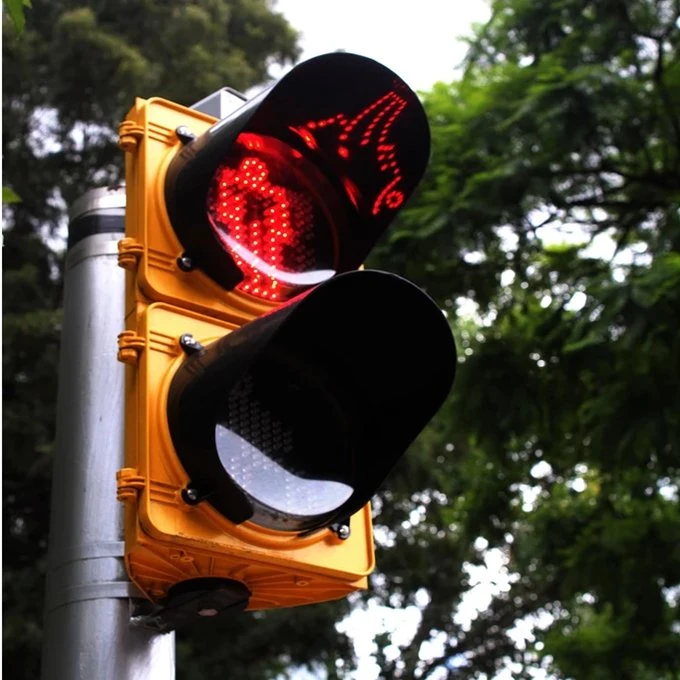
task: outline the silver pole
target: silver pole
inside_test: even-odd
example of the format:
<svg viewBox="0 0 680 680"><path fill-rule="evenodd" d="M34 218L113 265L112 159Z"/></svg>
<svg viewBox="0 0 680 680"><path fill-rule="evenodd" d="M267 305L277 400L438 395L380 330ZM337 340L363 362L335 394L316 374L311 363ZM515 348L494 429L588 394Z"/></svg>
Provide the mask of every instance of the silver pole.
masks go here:
<svg viewBox="0 0 680 680"><path fill-rule="evenodd" d="M125 190L98 189L88 193L73 206L65 271L64 311L57 411L57 440L53 475L44 642L42 662L42 680L174 680L174 634L161 634L130 626L131 598L138 594L128 580L123 563L123 508L116 498L116 471L123 466L124 368L117 360L117 334L124 329L124 303L125 273L117 264L117 242L124 234Z"/></svg>

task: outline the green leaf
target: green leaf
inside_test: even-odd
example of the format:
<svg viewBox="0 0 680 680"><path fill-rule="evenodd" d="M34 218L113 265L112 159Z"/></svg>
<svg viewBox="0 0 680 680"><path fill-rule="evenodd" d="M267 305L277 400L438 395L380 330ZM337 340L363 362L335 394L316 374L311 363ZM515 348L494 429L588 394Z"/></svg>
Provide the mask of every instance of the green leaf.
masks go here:
<svg viewBox="0 0 680 680"><path fill-rule="evenodd" d="M680 285L680 254L671 252L658 257L648 271L636 281L633 287L633 297L637 303L644 307L650 307L655 304L664 296L677 290Z"/></svg>
<svg viewBox="0 0 680 680"><path fill-rule="evenodd" d="M22 33L25 25L25 18L24 7L31 7L31 0L3 0L3 3L14 25L15 29L19 34Z"/></svg>
<svg viewBox="0 0 680 680"><path fill-rule="evenodd" d="M2 204L10 204L14 203L21 202L21 198L17 195L15 191L9 187L3 186L2 189Z"/></svg>
<svg viewBox="0 0 680 680"><path fill-rule="evenodd" d="M576 352L587 347L604 343L607 339L600 333L594 331L579 341L570 343L564 346L564 352L569 353Z"/></svg>

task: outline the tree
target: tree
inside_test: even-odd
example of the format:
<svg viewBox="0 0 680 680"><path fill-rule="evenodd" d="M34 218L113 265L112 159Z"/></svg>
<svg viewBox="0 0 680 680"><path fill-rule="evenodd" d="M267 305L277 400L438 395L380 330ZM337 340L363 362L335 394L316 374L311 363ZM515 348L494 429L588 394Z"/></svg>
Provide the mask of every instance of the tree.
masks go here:
<svg viewBox="0 0 680 680"><path fill-rule="evenodd" d="M678 591L680 564L679 534L680 284L680 89L678 3L648 0L495 0L491 18L471 39L464 78L450 86L439 84L424 99L433 130L433 155L427 178L375 260L420 282L452 317L462 297L477 303L477 328L458 329L462 362L452 398L385 494L379 521L392 529L391 546L381 554L380 594L392 602L427 600L415 642L384 660L383 677L483 677L508 664L516 677L530 677L541 666L560 676L579 678L676 677L680 670ZM466 629L454 616L484 550L505 554L510 583ZM535 626L526 643L516 644L509 632L522 620ZM437 638L434 650L420 645Z"/></svg>
<svg viewBox="0 0 680 680"><path fill-rule="evenodd" d="M268 64L291 62L298 54L296 33L266 0L200 0L185 2L127 0L119 2L34 1L24 32L18 37L8 17L3 18L3 134L4 181L21 200L3 207L7 228L4 234L3 394L4 622L3 636L4 668L8 675L21 679L37 678L39 673L46 548L59 344L63 238L66 207L89 188L119 181L124 157L116 145L116 127L137 96L163 96L188 105L226 84L243 90L266 79ZM346 637L335 634L334 621L347 606L343 602L286 616L276 613L233 622L233 629L218 631L208 629L178 638L179 678L222 678L227 671L240 679L271 677L290 664L327 664L335 654L351 657Z"/></svg>

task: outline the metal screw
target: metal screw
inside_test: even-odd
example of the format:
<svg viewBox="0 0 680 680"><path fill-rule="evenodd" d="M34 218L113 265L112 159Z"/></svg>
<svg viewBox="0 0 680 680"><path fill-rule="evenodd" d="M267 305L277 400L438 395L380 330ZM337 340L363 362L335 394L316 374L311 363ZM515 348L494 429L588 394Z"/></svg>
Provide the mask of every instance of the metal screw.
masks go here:
<svg viewBox="0 0 680 680"><path fill-rule="evenodd" d="M194 268L194 264L192 258L188 254L184 253L178 257L176 261L179 269L185 272L191 272Z"/></svg>
<svg viewBox="0 0 680 680"><path fill-rule="evenodd" d="M188 354L193 354L202 350L204 346L199 342L189 333L185 333L179 337L179 343L182 349Z"/></svg>
<svg viewBox="0 0 680 680"><path fill-rule="evenodd" d="M184 501L188 504L192 505L197 504L200 500L200 495L197 489L193 487L189 486L183 489L181 494Z"/></svg>
<svg viewBox="0 0 680 680"><path fill-rule="evenodd" d="M341 525L337 527L336 532L337 536L342 540L345 540L349 538L351 531L349 525Z"/></svg>
<svg viewBox="0 0 680 680"><path fill-rule="evenodd" d="M184 145L192 141L196 138L196 134L191 131L187 126L181 125L175 131L178 138Z"/></svg>

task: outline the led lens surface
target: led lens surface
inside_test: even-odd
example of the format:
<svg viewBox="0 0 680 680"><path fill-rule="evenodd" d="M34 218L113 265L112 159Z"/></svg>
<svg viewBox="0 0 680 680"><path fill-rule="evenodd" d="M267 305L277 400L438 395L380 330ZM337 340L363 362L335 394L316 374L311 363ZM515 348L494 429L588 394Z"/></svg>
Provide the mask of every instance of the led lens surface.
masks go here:
<svg viewBox="0 0 680 680"><path fill-rule="evenodd" d="M237 287L244 292L265 299L280 301L287 299L307 288L330 278L335 274L337 241L334 225L327 211L334 191L311 163L304 160L301 154L273 138L249 133L242 133L231 148L228 155L215 173L208 196L207 210L214 233L242 271L244 279Z"/></svg>
<svg viewBox="0 0 680 680"><path fill-rule="evenodd" d="M258 449L256 445L220 424L216 428L216 443L220 460L231 476L248 495L277 512L304 517L312 517L333 511L348 499L352 492L352 488L340 482L323 480L305 479L286 469L282 464L285 460L281 448L273 447L266 452Z"/></svg>
<svg viewBox="0 0 680 680"><path fill-rule="evenodd" d="M296 408L295 400L300 391L293 387L289 400L282 394L274 395L273 399L258 399L258 376L247 375L230 393L222 412L222 417L215 427L215 444L220 463L231 478L248 496L254 509L252 521L267 527L280 530L303 530L307 525L339 508L354 493L351 486L339 481L315 478L309 470L316 467L309 464L310 460L333 454L331 445L326 445L325 450L314 450L314 442L305 441L304 423L297 416L305 412ZM316 446L323 446L324 439L317 439Z"/></svg>

